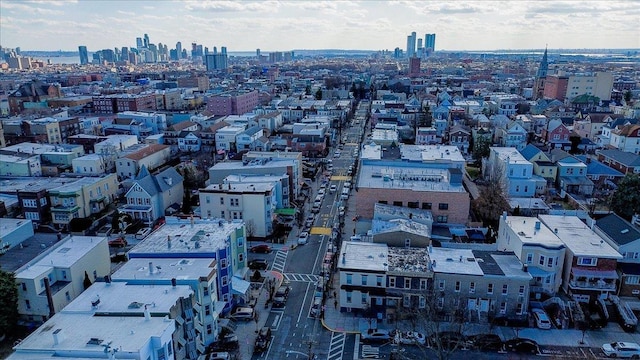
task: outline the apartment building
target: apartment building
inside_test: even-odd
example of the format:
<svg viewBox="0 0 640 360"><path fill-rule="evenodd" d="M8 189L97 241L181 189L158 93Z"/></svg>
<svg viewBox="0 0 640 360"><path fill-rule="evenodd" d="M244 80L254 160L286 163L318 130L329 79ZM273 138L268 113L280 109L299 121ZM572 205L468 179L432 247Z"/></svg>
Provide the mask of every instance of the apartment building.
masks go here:
<svg viewBox="0 0 640 360"><path fill-rule="evenodd" d="M562 283L566 246L554 233L551 229L544 225L536 218L516 216L508 216L504 214L500 219L498 235L496 242L498 250L513 252L527 268L533 278L530 287L531 295L538 298L543 294L553 296L557 294Z"/></svg>
<svg viewBox="0 0 640 360"><path fill-rule="evenodd" d="M15 272L16 281L18 288L18 310L21 319L27 322L41 323L47 320L62 309L84 291L84 283L86 276L92 283L110 273L110 259L107 239L103 237L69 236L29 261Z"/></svg>
<svg viewBox="0 0 640 360"><path fill-rule="evenodd" d="M134 180L132 180L131 186L126 194L126 205L120 208L120 212L128 214L135 220L140 220L148 226L152 226L157 220L164 216L168 208L172 207L177 208L182 203L184 194L183 178L172 166L155 175L151 175L144 165Z"/></svg>
<svg viewBox="0 0 640 360"><path fill-rule="evenodd" d="M339 280L340 285L339 304L341 312L349 312L364 313L365 309L370 309L375 314L384 314L386 303L385 289L387 288L387 281L386 274L388 270L388 246L384 244L344 241L338 258Z"/></svg>
<svg viewBox="0 0 640 360"><path fill-rule="evenodd" d="M122 179L132 178L135 177L143 166L152 171L162 166L168 161L171 154L171 149L169 145L156 144L152 144L136 151L129 153L118 159L115 163L117 175Z"/></svg>
<svg viewBox="0 0 640 360"><path fill-rule="evenodd" d="M490 181L501 181L507 189L507 193L509 197L532 197L537 193L542 193L546 187L546 180L533 174L533 164L524 158L520 152L514 148L506 147L490 147L490 154L484 165L485 169L483 173L488 174Z"/></svg>

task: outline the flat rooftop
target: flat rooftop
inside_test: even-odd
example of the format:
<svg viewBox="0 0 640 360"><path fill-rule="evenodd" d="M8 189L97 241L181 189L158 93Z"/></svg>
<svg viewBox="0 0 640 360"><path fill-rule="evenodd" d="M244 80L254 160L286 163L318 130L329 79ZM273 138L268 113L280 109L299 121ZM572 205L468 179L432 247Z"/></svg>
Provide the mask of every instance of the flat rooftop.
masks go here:
<svg viewBox="0 0 640 360"><path fill-rule="evenodd" d="M71 236L60 241L56 246L51 248L44 256L29 263L16 271L16 278L33 279L48 271L53 267L69 268L90 251L99 246L104 246L106 252L107 244L107 237L77 236Z"/></svg>
<svg viewBox="0 0 640 360"><path fill-rule="evenodd" d="M3 237L28 223L32 227L32 221L27 219L5 218L0 218L0 242Z"/></svg>
<svg viewBox="0 0 640 360"><path fill-rule="evenodd" d="M141 317L144 313L144 305L146 305L152 314L169 314L170 310L177 302L181 298L187 298L194 292L188 285L178 285L174 287L170 285L134 285L123 282L114 282L110 283L102 282L96 282L83 292L61 311L65 313L108 314L114 316L117 314L139 314ZM91 303L97 299L101 300L97 307L93 307Z"/></svg>
<svg viewBox="0 0 640 360"><path fill-rule="evenodd" d="M527 160L526 160L522 154L515 148L509 147L490 147L490 150L495 152L500 159L506 163L507 159L509 164L516 164L527 163L532 164Z"/></svg>
<svg viewBox="0 0 640 360"><path fill-rule="evenodd" d="M563 241L555 235L553 231L544 224L540 223L540 228L536 230L536 224L539 220L531 217L511 216L507 216L506 223L519 238L523 244L532 245L540 245L547 248L558 249L563 248L565 245Z"/></svg>
<svg viewBox="0 0 640 360"><path fill-rule="evenodd" d="M207 186L203 191L214 191L234 193L264 193L273 190L274 184L270 182L233 182L235 183L219 184L212 184Z"/></svg>
<svg viewBox="0 0 640 360"><path fill-rule="evenodd" d="M388 250L388 269L389 273L421 273L421 276L425 276L425 274L432 272L431 269L430 259L428 249L424 248L411 248L389 247Z"/></svg>
<svg viewBox="0 0 640 360"><path fill-rule="evenodd" d="M174 278L179 281L182 280L192 280L210 276L212 272L216 272L216 261L211 259L189 258L180 259L176 258L131 258L112 274L111 278L115 281L152 280L159 280L166 282ZM150 261L152 265L152 272L149 271L149 265Z"/></svg>
<svg viewBox="0 0 640 360"><path fill-rule="evenodd" d="M87 177L76 178L74 182L67 183L62 185L55 188L50 189L50 191L54 191L62 193L69 193L76 192L82 189L83 187L92 185L96 183L105 179L109 175L101 177L91 177L87 176Z"/></svg>
<svg viewBox="0 0 640 360"><path fill-rule="evenodd" d="M575 256L586 256L600 258L622 259L622 255L619 253L577 217L573 216L551 215L539 215L539 219L552 230Z"/></svg>
<svg viewBox="0 0 640 360"><path fill-rule="evenodd" d="M78 178L70 177L56 177L50 178L28 177L2 177L0 180L0 192L14 194L19 190L22 191L39 191L45 189L52 189L78 180Z"/></svg>
<svg viewBox="0 0 640 360"><path fill-rule="evenodd" d="M465 160L457 146L445 145L411 145L401 144L400 146L401 156L402 160L413 161L426 162L445 161L465 163Z"/></svg>
<svg viewBox="0 0 640 360"><path fill-rule="evenodd" d="M180 219L171 217L167 217L167 222L130 250L129 255L133 255L146 254L184 254L185 257L211 257L211 254L227 247L226 243L227 239L231 233L243 227L243 221L229 221L218 219L193 219L193 225L190 219ZM171 247L167 246L169 238L171 241Z"/></svg>
<svg viewBox="0 0 640 360"><path fill-rule="evenodd" d="M484 273L477 261L471 249L438 248L434 247L429 255L433 265L434 260L436 265L431 267L435 273L443 273L467 275L472 275L483 276Z"/></svg>
<svg viewBox="0 0 640 360"><path fill-rule="evenodd" d="M341 270L354 270L387 272L388 268L388 247L386 244L382 244L363 242L344 241L339 255L338 266Z"/></svg>
<svg viewBox="0 0 640 360"><path fill-rule="evenodd" d="M60 351L64 350L73 352L77 351L79 355L93 354L93 357L105 357L103 344L111 342L110 347L120 349L119 352L125 353L130 352L137 353L148 345L151 338L160 337L167 332L173 332L175 325L173 320L166 321L163 317L152 317L149 321L142 317L108 317L77 313L58 313L20 343L15 350ZM58 345L54 345L53 332L61 329L61 340Z"/></svg>
<svg viewBox="0 0 640 360"><path fill-rule="evenodd" d="M417 191L460 192L466 192L462 184L450 184L450 174L448 169L417 167L407 166L407 163L387 164L363 163L360 169L360 173L358 179L358 187L365 188L394 189L403 189Z"/></svg>
<svg viewBox="0 0 640 360"><path fill-rule="evenodd" d="M1 152L8 153L15 153L30 154L39 155L50 152L71 152L65 149L61 146L46 144L30 143L26 143L20 143L3 148Z"/></svg>
<svg viewBox="0 0 640 360"><path fill-rule="evenodd" d="M258 159L252 160L248 162L238 161L230 161L220 162L216 164L209 169L210 171L221 170L228 170L228 169L241 171L242 169L259 168L280 168L288 166L296 166L297 161L291 158L273 157L274 158L262 159Z"/></svg>

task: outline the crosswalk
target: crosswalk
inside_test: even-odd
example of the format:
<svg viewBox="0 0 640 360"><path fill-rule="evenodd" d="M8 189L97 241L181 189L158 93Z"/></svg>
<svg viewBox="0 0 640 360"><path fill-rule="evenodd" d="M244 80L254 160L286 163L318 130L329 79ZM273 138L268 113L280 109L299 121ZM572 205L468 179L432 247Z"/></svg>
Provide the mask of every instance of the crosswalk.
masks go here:
<svg viewBox="0 0 640 360"><path fill-rule="evenodd" d="M335 360L342 359L343 354L346 340L346 334L342 332L332 332L331 340L327 358L327 360Z"/></svg>
<svg viewBox="0 0 640 360"><path fill-rule="evenodd" d="M284 278L289 281L306 282L316 282L320 279L318 275L308 274L300 274L288 273L284 273Z"/></svg>
<svg viewBox="0 0 640 360"><path fill-rule="evenodd" d="M275 255L273 262L272 270L275 270L279 272L284 272L285 267L288 254L288 251L278 250Z"/></svg>

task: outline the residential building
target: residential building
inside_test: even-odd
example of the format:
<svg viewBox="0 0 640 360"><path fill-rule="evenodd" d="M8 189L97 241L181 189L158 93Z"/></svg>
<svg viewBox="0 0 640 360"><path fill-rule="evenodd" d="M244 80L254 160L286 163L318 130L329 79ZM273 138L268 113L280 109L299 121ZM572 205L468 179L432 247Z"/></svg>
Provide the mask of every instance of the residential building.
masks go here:
<svg viewBox="0 0 640 360"><path fill-rule="evenodd" d="M543 178L547 181L547 186L555 186L557 175L557 167L555 163L551 161L551 160L547 154L533 144L529 144L524 148L520 152L524 158L533 164L533 174Z"/></svg>
<svg viewBox="0 0 640 360"><path fill-rule="evenodd" d="M607 148L611 141L611 134L612 130L621 128L626 125L636 124L640 124L640 119L626 118L618 118L604 124L601 130L601 134L598 136L596 141L601 148Z"/></svg>
<svg viewBox="0 0 640 360"><path fill-rule="evenodd" d="M264 137L264 130L258 126L254 126L247 129L241 133L236 136L236 145L237 151L250 150L257 150L260 146L259 138Z"/></svg>
<svg viewBox="0 0 640 360"><path fill-rule="evenodd" d="M437 134L437 130L433 127L420 127L417 129L415 145L433 145L441 143L441 139L438 138Z"/></svg>
<svg viewBox="0 0 640 360"><path fill-rule="evenodd" d="M171 207L178 208L183 200L184 192L182 176L176 171L174 167L170 167L155 175L151 175L144 165L143 165L126 194L126 205L120 208L120 212L128 214L135 220L140 220L147 225L151 226L159 219L165 216L167 209Z"/></svg>
<svg viewBox="0 0 640 360"><path fill-rule="evenodd" d="M236 183L211 184L204 189L200 189L200 206L201 216L208 218L219 218L227 220L244 220L248 237L265 238L273 233L273 223L275 218L276 200L275 183L264 183L238 182Z"/></svg>
<svg viewBox="0 0 640 360"><path fill-rule="evenodd" d="M560 149L569 150L571 147L570 137L571 131L563 124L561 120L557 119L554 119L549 121L546 127L542 129L541 134L541 140L546 144L552 149Z"/></svg>
<svg viewBox="0 0 640 360"><path fill-rule="evenodd" d="M615 149L610 150L598 150L597 152L598 160L611 167L625 174L640 174L640 155Z"/></svg>
<svg viewBox="0 0 640 360"><path fill-rule="evenodd" d="M67 227L72 219L77 218L87 218L102 211L115 200L119 184L115 174L110 174L100 177L86 177L80 178L73 182L49 189L49 197L51 205L52 219L52 223L59 228Z"/></svg>
<svg viewBox="0 0 640 360"><path fill-rule="evenodd" d="M591 195L594 189L594 184L587 176L587 165L583 163L575 157L560 149L555 149L551 151L551 158L556 164L558 169L557 184L561 191L574 194Z"/></svg>
<svg viewBox="0 0 640 360"><path fill-rule="evenodd" d="M0 220L0 229L2 229L2 237L0 240L0 254L5 254L10 249L23 243L23 241L33 236L34 234L34 229L32 221L23 219L1 217Z"/></svg>
<svg viewBox="0 0 640 360"><path fill-rule="evenodd" d="M116 172L120 179L132 178L135 177L143 166L147 168L147 170L152 171L162 166L169 160L171 153L171 149L169 145L152 144L136 151L125 155L116 161Z"/></svg>
<svg viewBox="0 0 640 360"><path fill-rule="evenodd" d="M595 159L584 155L576 156L576 158L587 166L586 171L586 177L594 183L595 189L610 188L615 186L624 176L622 173L610 167Z"/></svg>
<svg viewBox="0 0 640 360"><path fill-rule="evenodd" d="M569 76L549 75L545 78L543 93L543 97L547 99L556 99L562 101L564 101L566 97L569 80Z"/></svg>
<svg viewBox="0 0 640 360"><path fill-rule="evenodd" d="M615 294L617 289L618 274L616 272L617 262L623 258L616 250L577 217L560 215L540 215L539 218L566 246L562 285L563 291L579 302L589 302L608 294Z"/></svg>
<svg viewBox="0 0 640 360"><path fill-rule="evenodd" d="M461 153L466 154L470 152L470 146L471 132L461 126L453 126L449 131L449 142L448 140L449 145L456 146L460 149Z"/></svg>
<svg viewBox="0 0 640 360"><path fill-rule="evenodd" d="M40 156L17 156L0 154L0 176L18 176L33 177L42 176L42 169L40 160Z"/></svg>
<svg viewBox="0 0 640 360"><path fill-rule="evenodd" d="M372 242L377 243L382 243L396 247L412 247L425 248L430 244L433 221L433 216L431 211L414 208L403 207L376 203L374 209L374 215L372 220L371 231Z"/></svg>
<svg viewBox="0 0 640 360"><path fill-rule="evenodd" d="M229 115L236 114L234 115L244 114L252 111L259 103L259 95L258 91L250 91L246 92L225 93L211 96L207 99L207 110L214 115Z"/></svg>
<svg viewBox="0 0 640 360"><path fill-rule="evenodd" d="M637 154L635 155L640 155L640 125L636 124L631 124L627 125L624 125L618 128L611 130L611 136L609 144L609 148L615 148L622 151Z"/></svg>
<svg viewBox="0 0 640 360"><path fill-rule="evenodd" d="M16 90L10 93L8 97L9 102L10 114L14 115L19 113L33 104L45 102L49 99L59 98L62 97L61 85L56 83L48 84L38 80L33 80L19 86Z"/></svg>
<svg viewBox="0 0 640 360"><path fill-rule="evenodd" d="M387 285L386 274L389 268L388 261L388 245L362 242L343 241L338 258L337 267L339 271L339 306L341 312L349 312L364 313L366 308L376 316L383 313L386 306L385 296Z"/></svg>
<svg viewBox="0 0 640 360"><path fill-rule="evenodd" d="M564 243L556 236L554 232L535 218L518 216L508 216L504 215L500 217L498 234L496 242L498 250L503 251L514 252L533 277L530 286L531 295L537 299L542 295L555 296L558 292L562 283L566 247Z"/></svg>
<svg viewBox="0 0 640 360"><path fill-rule="evenodd" d="M273 111L257 116L256 119L258 122L258 124L261 128L266 130L269 134L273 133L280 128L283 124L283 119L282 112L278 111Z"/></svg>
<svg viewBox="0 0 640 360"><path fill-rule="evenodd" d="M201 147L202 142L200 138L200 131L193 132L187 131L182 131L177 139L177 145L178 149L182 152L199 152Z"/></svg>
<svg viewBox="0 0 640 360"><path fill-rule="evenodd" d="M516 121L511 121L503 127L496 127L494 134L494 142L498 144L503 147L511 147L515 148L519 150L523 149L527 144L527 132L522 125L522 124Z"/></svg>
<svg viewBox="0 0 640 360"><path fill-rule="evenodd" d="M92 283L110 273L110 259L107 238L103 237L69 236L26 263L22 267L15 271L16 282L18 287L18 311L22 320L28 323L42 323L61 310L75 298L85 290L84 282L87 277Z"/></svg>
<svg viewBox="0 0 640 360"><path fill-rule="evenodd" d="M96 175L101 175L106 173L107 169L107 157L103 156L102 154L89 154L78 157L72 160L72 168L73 172L77 174Z"/></svg>
<svg viewBox="0 0 640 360"><path fill-rule="evenodd" d="M115 94L95 96L93 98L94 112L101 114L113 114L126 111L141 112L152 112L156 110L156 105L155 94L151 93L146 94Z"/></svg>
<svg viewBox="0 0 640 360"><path fill-rule="evenodd" d="M200 128L200 124L190 121L184 121L177 123L170 126L164 131L164 138L165 144L177 146L179 139L184 137L189 133L197 132Z"/></svg>
<svg viewBox="0 0 640 360"><path fill-rule="evenodd" d="M236 142L237 137L245 131L245 126L237 126L233 125L220 128L216 131L215 138L215 144L217 152L230 152L234 153L238 151Z"/></svg>
<svg viewBox="0 0 640 360"><path fill-rule="evenodd" d="M490 147L490 154L484 165L485 169L484 173L489 175L489 180L502 182L507 188L507 195L510 197L533 197L536 193L538 187L546 188L546 180L537 176L533 175L533 164L525 159L515 148L503 147Z"/></svg>
<svg viewBox="0 0 640 360"><path fill-rule="evenodd" d="M613 74L610 72L595 72L593 73L577 73L569 76L567 86L566 99L571 100L583 94L594 96L603 101L610 100L613 87Z"/></svg>

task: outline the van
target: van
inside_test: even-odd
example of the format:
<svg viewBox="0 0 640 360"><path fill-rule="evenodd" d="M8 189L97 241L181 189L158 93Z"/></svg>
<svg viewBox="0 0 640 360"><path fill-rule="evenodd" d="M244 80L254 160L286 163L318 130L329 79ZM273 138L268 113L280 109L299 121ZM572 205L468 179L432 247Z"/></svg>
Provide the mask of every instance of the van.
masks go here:
<svg viewBox="0 0 640 360"><path fill-rule="evenodd" d="M551 329L551 323L545 311L541 309L537 309L533 308L532 311L533 316L536 322L536 326L541 329Z"/></svg>
<svg viewBox="0 0 640 360"><path fill-rule="evenodd" d="M348 195L350 191L349 187L343 186L341 193L341 194L345 195L344 194Z"/></svg>
<svg viewBox="0 0 640 360"><path fill-rule="evenodd" d="M235 320L249 321L254 319L255 317L255 311L253 308L249 307L237 307L232 313L230 317Z"/></svg>
<svg viewBox="0 0 640 360"><path fill-rule="evenodd" d="M315 297L313 301L312 306L310 312L311 317L312 317L316 318L320 316L322 308L322 297Z"/></svg>

